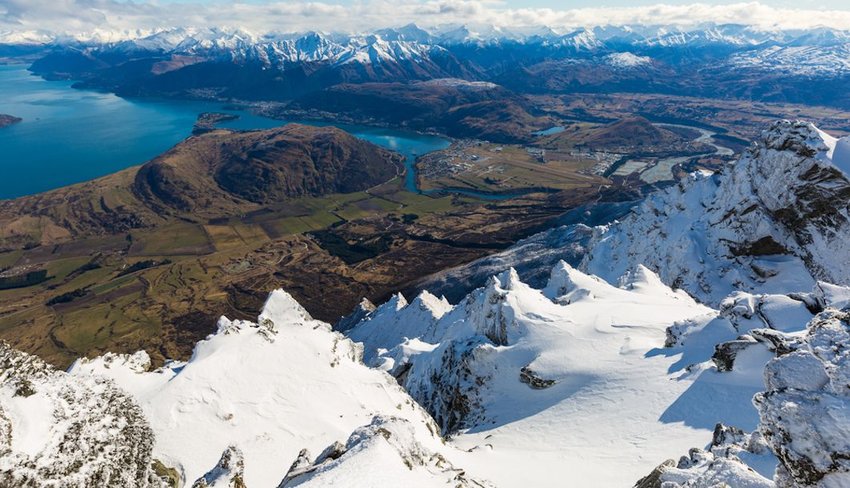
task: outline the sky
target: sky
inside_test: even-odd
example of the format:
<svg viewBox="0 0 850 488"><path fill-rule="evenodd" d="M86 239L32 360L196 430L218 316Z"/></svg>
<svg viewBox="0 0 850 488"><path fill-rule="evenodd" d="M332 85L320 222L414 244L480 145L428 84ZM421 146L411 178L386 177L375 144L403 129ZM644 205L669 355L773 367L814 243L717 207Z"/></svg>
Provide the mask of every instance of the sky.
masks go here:
<svg viewBox="0 0 850 488"><path fill-rule="evenodd" d="M820 26L850 29L850 3L846 0L763 0L751 2L704 0L700 3L677 0L656 1L646 0L321 0L304 1L284 0L241 0L234 2L215 0L0 0L0 33L47 32L73 35L96 32L119 32L126 36L135 36L169 27L218 27L241 28L253 33L318 31L361 32L376 28L398 26L411 22L427 27L450 24L492 24L510 28L546 25L561 30L599 25L648 24L665 24L687 28L704 22L748 24L767 29L780 28L806 28Z"/></svg>

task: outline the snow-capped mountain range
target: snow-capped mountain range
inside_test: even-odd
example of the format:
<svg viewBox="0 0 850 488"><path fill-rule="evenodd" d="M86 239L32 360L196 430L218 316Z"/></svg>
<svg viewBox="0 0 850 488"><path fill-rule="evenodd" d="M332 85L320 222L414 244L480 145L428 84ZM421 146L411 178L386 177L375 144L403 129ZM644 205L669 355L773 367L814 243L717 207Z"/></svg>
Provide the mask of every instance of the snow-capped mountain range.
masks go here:
<svg viewBox="0 0 850 488"><path fill-rule="evenodd" d="M0 350L0 484L42 486L142 486L247 487L334 486L562 486L699 487L835 487L850 484L850 397L846 385L850 372L850 288L848 234L850 139L835 139L808 123L783 121L769 128L741 159L715 175L699 173L651 198L616 223L576 233L576 227L554 229L503 254L504 261L540 263L541 255L583 253L578 268L561 261L534 272L549 274L542 286L532 287L512 268L495 275L454 305L425 291L409 303L400 294L377 308L365 302L339 332L312 317L283 290L272 292L256 322L220 319L217 332L197 344L191 359L152 370L147 353L80 359L65 373L4 345ZM557 243L541 254L542 243Z"/></svg>
<svg viewBox="0 0 850 488"><path fill-rule="evenodd" d="M690 30L667 26L604 26L566 30L556 30L545 26L511 29L485 25L455 25L426 28L411 24L402 27L381 29L369 33L349 34L316 32L255 34L241 29L219 28L175 28L152 32L95 32L71 36L32 31L0 33L0 45L25 45L62 46L102 53L116 53L134 57L146 55L167 55L194 56L239 62L257 62L269 67L284 68L294 63L313 62L345 63L350 62L373 63L409 61L426 61L435 56L444 56L449 52L459 57L472 56L470 48L526 51L531 61L540 55L607 56L618 65L635 66L634 59L624 60L623 55L668 57L684 49L712 51L728 55L731 66L776 69L801 66L815 74L833 70L843 72L847 69L846 52L850 43L850 33L836 29L788 30L766 31L743 25L708 25Z"/></svg>

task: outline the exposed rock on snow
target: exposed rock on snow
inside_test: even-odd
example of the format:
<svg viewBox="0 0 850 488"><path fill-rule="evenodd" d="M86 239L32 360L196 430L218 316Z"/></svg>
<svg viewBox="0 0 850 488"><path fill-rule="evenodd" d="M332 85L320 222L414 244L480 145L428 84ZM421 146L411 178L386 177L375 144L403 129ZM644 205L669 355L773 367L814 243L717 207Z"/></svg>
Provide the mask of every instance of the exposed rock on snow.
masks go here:
<svg viewBox="0 0 850 488"><path fill-rule="evenodd" d="M757 428L751 435L732 427L718 426L708 450L694 449L677 463L670 461L664 463L635 486L642 487L716 486L719 482L731 486L776 486L781 488L846 486L850 481L850 392L848 388L850 381L850 314L830 306L837 301L824 303L827 309L808 321L802 336L798 331L783 332L771 329L753 329L746 337L750 338L723 344L763 343L777 357L766 363L739 365L734 361L729 362L727 368L717 368L732 372L763 371L765 390L754 397L760 418ZM812 295L820 295L818 290L831 289L840 297L850 289L820 284ZM737 352L745 351L748 347L740 347Z"/></svg>
<svg viewBox="0 0 850 488"><path fill-rule="evenodd" d="M747 434L738 429L717 424L711 444L705 450L697 448L691 449L687 456L682 456L678 461L668 460L657 467L647 476L637 482L634 488L696 488L701 487L774 488L774 482L760 474L743 462L742 458L751 460L763 458L770 462L772 455L764 442L758 434Z"/></svg>
<svg viewBox="0 0 850 488"><path fill-rule="evenodd" d="M54 369L36 357L15 350L0 342L0 486L16 487L31 486L52 486L64 488L113 487L162 487L167 486L153 473L151 453L155 437L140 409L131 397L106 378L75 377Z"/></svg>
<svg viewBox="0 0 850 488"><path fill-rule="evenodd" d="M781 462L775 477L778 487L816 486L821 487L849 486L850 477L850 314L832 309L821 313L809 324L807 334L802 344L796 351L779 357L769 363L765 371L766 391L756 396L755 400L761 419L759 430Z"/></svg>
<svg viewBox="0 0 850 488"><path fill-rule="evenodd" d="M656 271L665 283L682 288L706 303L717 304L734 290L767 293L784 293L808 289L818 280L850 285L850 181L844 167L847 140L838 141L808 123L780 121L763 133L761 139L737 161L718 174L695 173L674 187L650 196L622 221L598 229L580 268L612 282L637 265L643 264Z"/></svg>
<svg viewBox="0 0 850 488"><path fill-rule="evenodd" d="M225 450L216 466L193 484L191 488L246 488L243 481L244 475L244 457L241 451L234 446L230 446Z"/></svg>
<svg viewBox="0 0 850 488"><path fill-rule="evenodd" d="M440 439L434 435L423 439L406 420L393 417L377 416L369 425L356 429L344 444L336 443L330 446L313 462L309 462L309 455L303 450L278 488L301 487L344 486L351 487L402 486L411 488L452 486L458 488L487 487L489 483L469 478L464 471L455 467L443 456L422 444L432 445ZM373 469L380 465L379 472Z"/></svg>

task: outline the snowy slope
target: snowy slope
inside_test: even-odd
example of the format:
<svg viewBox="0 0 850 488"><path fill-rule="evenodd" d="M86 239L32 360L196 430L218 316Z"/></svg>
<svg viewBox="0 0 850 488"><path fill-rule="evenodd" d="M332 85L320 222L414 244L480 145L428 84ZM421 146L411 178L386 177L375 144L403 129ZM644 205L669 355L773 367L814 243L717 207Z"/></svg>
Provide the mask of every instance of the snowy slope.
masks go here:
<svg viewBox="0 0 850 488"><path fill-rule="evenodd" d="M696 378L682 373L681 351L664 348L667 327L681 320L704 325L717 317L716 312L665 286L646 268L636 268L619 288L560 263L554 268L548 285L541 291L523 284L512 270L495 278L440 317L429 316L421 323L388 319L391 310L399 317L421 315L419 308L407 311L396 299L349 332L352 337L360 336L360 326L369 331L367 345L380 358L386 358L413 397L430 411L445 432L453 434L453 441L475 453L463 465L488 470L488 476L497 486L552 486L552 480L572 479L578 486L628 486L647 472L647 465L709 441L715 421L736 421L742 416L734 410L743 410L754 428L756 415L748 400L759 388L722 381L712 389L688 397ZM379 336L387 342L376 342L375 321L393 329L406 322L405 331L425 330L423 337L406 337L398 343L398 333ZM746 400L729 408L722 408L717 392ZM710 362L711 349L698 358L694 362ZM722 412L708 419L702 418L712 411ZM396 354L400 348L407 348L407 355ZM689 418L692 406L699 413Z"/></svg>
<svg viewBox="0 0 850 488"><path fill-rule="evenodd" d="M782 450L768 432L784 424L780 418L765 423L763 402L756 409L752 397L773 387L763 372L774 357L797 349L820 310L846 306L850 289L819 282L810 290L785 295L736 292L722 300L718 311L699 305L682 291L671 290L650 270L639 265L619 279L619 288L560 262L552 271L549 282L541 291L523 284L512 269L494 278L443 315L423 312L422 301L436 300L429 294L407 306L397 296L349 331L350 337L363 336L367 354L385 361L413 397L428 410L454 443L471 451L463 465L485 471L496 486L554 486L554 480L568 479L577 486L629 486L649 471L646 467L698 447L680 460L666 462L642 482L645 488L663 480L680 486L714 486L724 481L731 486L770 487ZM840 405L830 418L845 416L849 410ZM839 440L826 437L821 443L835 443Z"/></svg>
<svg viewBox="0 0 850 488"><path fill-rule="evenodd" d="M850 140L836 140L806 123L783 121L770 128L739 161L718 174L699 173L650 198L617 223L594 229L573 226L554 229L456 275L471 280L511 263L524 263L536 286L525 283L513 268L491 277L454 305L425 291L409 303L399 294L377 308L366 302L344 322L344 335L311 317L287 292L273 291L256 322L220 320L217 333L198 343L190 360L152 371L146 352L78 360L67 373L56 371L37 359L0 344L0 486L59 481L71 486L161 486L170 468L186 487L448 486L473 487L580 486L661 488L711 486L723 483L736 487L844 486L850 482L850 394L846 391L850 372L850 288L832 284L850 282L848 220ZM574 260L587 250L581 270L552 259L561 253ZM535 279L548 267L548 280Z"/></svg>
<svg viewBox="0 0 850 488"><path fill-rule="evenodd" d="M775 124L741 158L718 174L696 173L668 190L651 195L627 217L606 227L600 227L588 246L591 250L581 263L582 269L614 282L628 269L641 263L658 272L665 283L682 288L706 303L716 304L734 290L765 293L780 293L810 289L816 280L850 285L850 181L848 177L848 139L837 141L808 123L783 121Z"/></svg>
<svg viewBox="0 0 850 488"><path fill-rule="evenodd" d="M326 63L336 66L354 65L403 68L409 73L427 72L430 76L412 76L416 80L447 75L443 61L456 61L455 54L472 68L489 65L487 49L505 49L507 57L528 55L530 60L538 59L541 52L553 57L580 56L624 71L652 65L652 59L645 56L658 54L669 61L700 63L703 54L708 54L712 67L796 76L830 78L845 76L849 73L850 32L825 28L798 30L763 30L744 25L702 25L688 30L675 26L602 26L555 30L546 26L531 26L512 28L483 24L449 25L426 29L410 24L406 26L353 34L314 32L289 33L271 32L261 33L222 27L195 28L177 27L167 29L118 31L103 29L69 36L41 31L0 31L0 46L67 46L100 54L107 60L116 58L116 53L132 60L137 55L189 57L241 63L258 63L268 68L285 69L296 64Z"/></svg>
<svg viewBox="0 0 850 488"><path fill-rule="evenodd" d="M715 356L735 351L725 372L715 372L717 376L757 378L764 385L753 401L758 410L759 422L756 429L749 433L734 426L717 425L708 449L691 449L687 456L664 462L638 484L640 488L665 485L670 487L713 486L721 482L737 487L841 487L850 484L850 464L846 461L850 446L850 396L847 392L847 379L850 374L847 345L850 340L850 324L844 299L834 293L838 288L820 283L813 293L803 296L817 314L804 322L800 313L783 316L787 323L806 324L793 330L754 329L718 349ZM842 288L840 294L846 296L850 289ZM778 297L761 297L768 302Z"/></svg>
<svg viewBox="0 0 850 488"><path fill-rule="evenodd" d="M278 486L302 448L317 453L332 443L346 440L355 429L370 424L375 415L394 416L406 422L407 428L424 439L437 430L428 416L386 373L365 367L359 360L360 351L352 342L331 330L329 325L313 320L286 292L276 291L271 294L257 323L221 319L218 332L198 344L191 359L185 363L175 363L155 372L144 372L144 354L127 357L111 355L92 360L80 360L70 369L73 375L84 377L105 375L112 378L134 396L142 407L156 437L154 455L165 463L178 469L189 484L215 468L224 453L233 445L244 458L244 483L250 487Z"/></svg>
<svg viewBox="0 0 850 488"><path fill-rule="evenodd" d="M850 73L850 39L841 44L824 46L816 45L788 45L780 46L776 45L753 51L746 51L733 55L729 61L730 68L755 68L763 70L793 73L798 76L841 76Z"/></svg>

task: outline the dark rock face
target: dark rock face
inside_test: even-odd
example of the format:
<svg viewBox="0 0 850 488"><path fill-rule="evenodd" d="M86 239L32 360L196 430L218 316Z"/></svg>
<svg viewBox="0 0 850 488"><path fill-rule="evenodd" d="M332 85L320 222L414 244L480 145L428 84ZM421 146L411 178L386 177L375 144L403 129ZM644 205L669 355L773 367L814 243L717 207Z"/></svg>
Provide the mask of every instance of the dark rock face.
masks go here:
<svg viewBox="0 0 850 488"><path fill-rule="evenodd" d="M451 345L443 352L442 363L444 374L433 373L431 379L432 388L413 396L416 401L427 407L444 434L448 434L463 428L480 409L480 400L477 395L478 390L474 385L483 385L488 378L482 378L475 375L472 368L475 361L475 348L465 349Z"/></svg>
<svg viewBox="0 0 850 488"><path fill-rule="evenodd" d="M733 370L735 359L740 352L758 344L756 340L751 337L745 336L738 340L725 342L715 346L715 351L711 358L719 371L724 372L728 372Z"/></svg>
<svg viewBox="0 0 850 488"><path fill-rule="evenodd" d="M770 255L787 254L788 250L783 246L775 241L772 236L766 236L751 242L747 243L739 247L735 247L731 249L732 253L737 256L759 256Z"/></svg>
<svg viewBox="0 0 850 488"><path fill-rule="evenodd" d="M753 329L746 334L733 341L728 341L715 345L715 351L711 358L719 372L728 372L733 370L735 361L738 355L744 350L761 345L771 352L778 356L790 353L797 347L796 343L783 333L770 329Z"/></svg>
<svg viewBox="0 0 850 488"><path fill-rule="evenodd" d="M553 386L556 382L555 380L540 378L534 371L527 367L521 368L519 378L521 382L528 384L531 389L545 389Z"/></svg>

